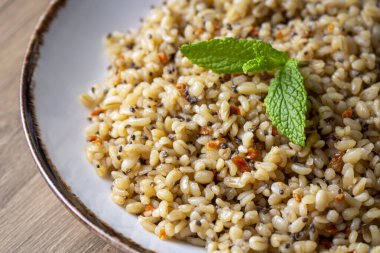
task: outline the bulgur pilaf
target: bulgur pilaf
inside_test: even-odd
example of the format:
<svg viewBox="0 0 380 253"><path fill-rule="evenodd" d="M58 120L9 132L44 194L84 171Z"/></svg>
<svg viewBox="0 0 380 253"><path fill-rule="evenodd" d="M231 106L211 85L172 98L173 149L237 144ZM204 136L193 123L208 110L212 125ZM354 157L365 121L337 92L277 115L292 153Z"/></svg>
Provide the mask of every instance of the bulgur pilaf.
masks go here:
<svg viewBox="0 0 380 253"><path fill-rule="evenodd" d="M283 252L380 252L380 195L380 72L379 68L380 42L380 2L372 0L188 0L170 0L152 9L136 31L110 33L105 40L111 63L105 83L94 85L90 92L81 95L81 102L92 110L89 117L91 123L86 130L88 159L101 177L113 177L112 200L137 216L142 226L162 239L175 238L206 247L208 252L243 252L260 251ZM308 94L307 135L306 147L301 147L291 143L274 128L266 113L263 101L274 73L265 73L241 75L220 75L194 65L177 50L185 43L226 37L260 39L269 42L276 48L301 61L308 61L309 65L301 69Z"/></svg>

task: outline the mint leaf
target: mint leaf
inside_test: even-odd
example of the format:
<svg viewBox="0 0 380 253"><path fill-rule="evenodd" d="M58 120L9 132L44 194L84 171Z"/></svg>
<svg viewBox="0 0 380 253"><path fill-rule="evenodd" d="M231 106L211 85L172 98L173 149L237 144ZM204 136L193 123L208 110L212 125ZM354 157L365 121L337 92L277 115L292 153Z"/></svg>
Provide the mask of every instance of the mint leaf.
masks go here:
<svg viewBox="0 0 380 253"><path fill-rule="evenodd" d="M298 61L294 59L289 59L282 70L280 71L272 82L265 100L267 112L273 123L281 133L289 138L289 140L298 145L304 146L306 138L304 130L306 124L307 96L303 81L304 80L298 68Z"/></svg>
<svg viewBox="0 0 380 253"><path fill-rule="evenodd" d="M282 52L275 49L268 43L260 41L256 46L255 50L257 51L258 57L250 60L243 65L243 70L245 73L252 72L269 71L279 69L285 65L289 58L288 54L286 52Z"/></svg>
<svg viewBox="0 0 380 253"><path fill-rule="evenodd" d="M259 40L241 40L233 38L227 38L223 39L217 39L182 45L180 49L183 55L189 59L193 63L205 68L211 69L217 73L239 73L252 71L273 70L277 69L283 66L289 58L287 54L274 49L270 44Z"/></svg>

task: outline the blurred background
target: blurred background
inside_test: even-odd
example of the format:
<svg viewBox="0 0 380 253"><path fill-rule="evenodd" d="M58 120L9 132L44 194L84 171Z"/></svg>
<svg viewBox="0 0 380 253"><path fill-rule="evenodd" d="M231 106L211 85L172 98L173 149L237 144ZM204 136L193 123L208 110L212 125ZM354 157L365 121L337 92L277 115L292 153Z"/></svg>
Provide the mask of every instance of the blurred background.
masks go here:
<svg viewBox="0 0 380 253"><path fill-rule="evenodd" d="M22 128L19 110L19 80L24 54L30 37L38 20L49 4L50 0L0 0L0 99L1 103L0 112L0 252L117 252L116 250L92 233L69 213L49 189L40 174L28 148Z"/></svg>

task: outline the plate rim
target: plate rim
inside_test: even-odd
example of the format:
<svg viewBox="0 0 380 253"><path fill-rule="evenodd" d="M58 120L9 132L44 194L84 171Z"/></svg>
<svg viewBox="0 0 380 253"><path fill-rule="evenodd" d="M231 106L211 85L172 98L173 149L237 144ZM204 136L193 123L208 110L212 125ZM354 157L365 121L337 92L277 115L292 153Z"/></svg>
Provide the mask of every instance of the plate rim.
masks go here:
<svg viewBox="0 0 380 253"><path fill-rule="evenodd" d="M50 159L47 151L40 137L40 132L35 115L34 98L34 92L35 82L33 78L35 70L37 67L40 54L40 50L44 42L44 36L49 30L50 26L57 16L59 12L66 4L68 0L51 0L46 9L40 17L35 27L29 40L23 60L19 84L19 103L20 113L23 130L29 149L38 168L40 173L48 185L50 189L71 214L92 232L121 251L134 253L143 252L155 252L145 248L134 241L124 236L99 218L90 210L86 206L71 190L67 183L63 180L58 171Z"/></svg>

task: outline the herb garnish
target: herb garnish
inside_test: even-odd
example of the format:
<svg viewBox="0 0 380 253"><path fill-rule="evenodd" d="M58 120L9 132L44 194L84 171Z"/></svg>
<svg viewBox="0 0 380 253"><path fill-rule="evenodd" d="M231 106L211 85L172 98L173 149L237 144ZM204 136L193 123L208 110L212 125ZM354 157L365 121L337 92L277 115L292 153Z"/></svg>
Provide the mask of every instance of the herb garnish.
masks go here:
<svg viewBox="0 0 380 253"><path fill-rule="evenodd" d="M229 38L225 39L217 39L182 45L180 50L185 57L198 66L210 69L217 73L226 73L224 74L270 71L279 70L272 82L269 88L268 94L265 99L266 109L269 117L280 132L287 137L294 143L304 147L306 138L305 134L307 93L304 86L304 80L299 70L300 62L289 57L287 53L276 50L269 43L258 40L248 40Z"/></svg>

